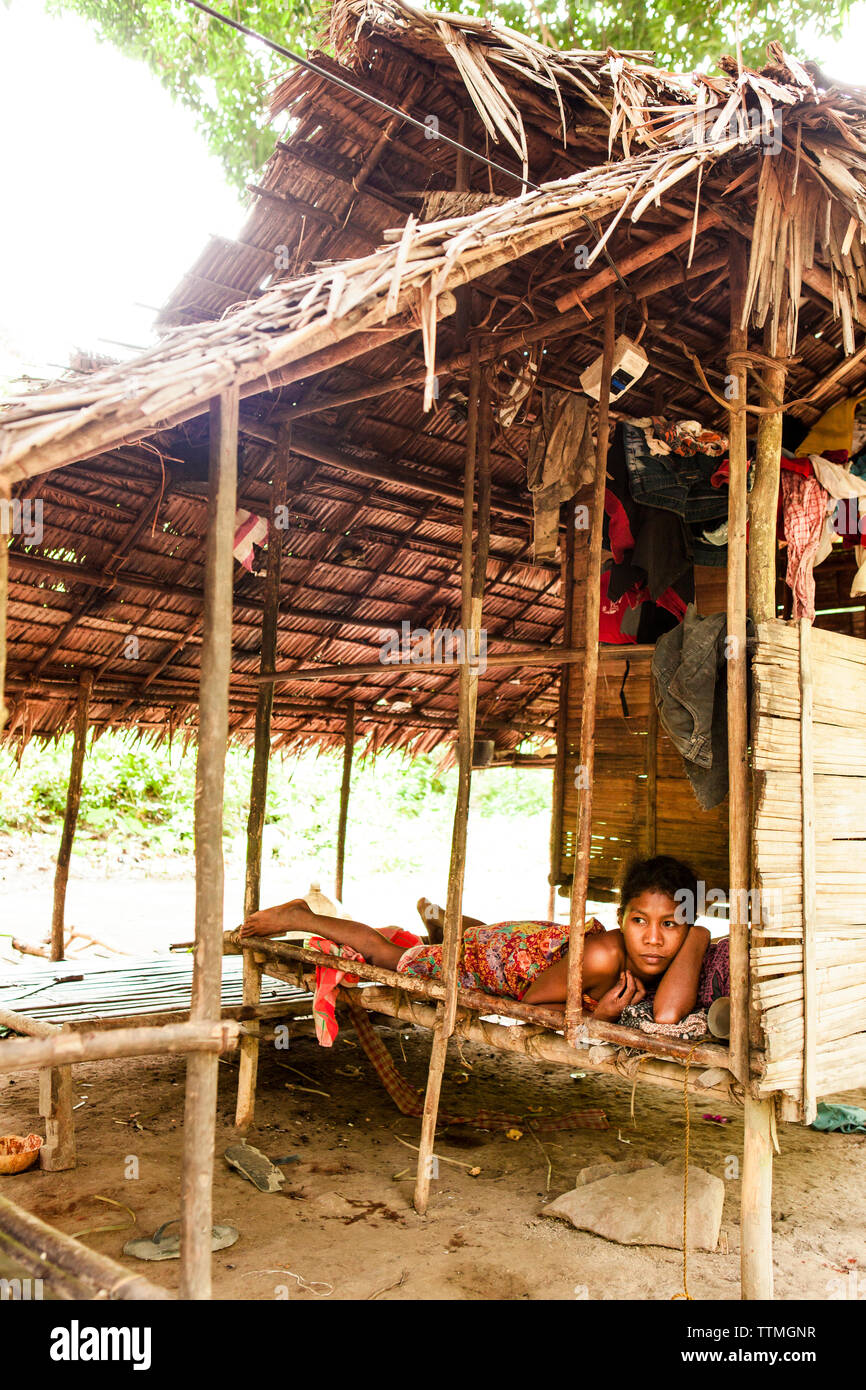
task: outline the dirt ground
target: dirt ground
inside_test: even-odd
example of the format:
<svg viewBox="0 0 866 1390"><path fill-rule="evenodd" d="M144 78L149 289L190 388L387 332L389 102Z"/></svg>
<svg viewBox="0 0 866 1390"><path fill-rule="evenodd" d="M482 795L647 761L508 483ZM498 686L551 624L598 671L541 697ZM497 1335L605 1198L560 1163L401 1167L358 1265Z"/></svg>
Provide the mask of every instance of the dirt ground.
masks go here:
<svg viewBox="0 0 866 1390"><path fill-rule="evenodd" d="M465 1044L462 1059L451 1045L442 1104L461 1114L484 1108L523 1113L532 1107L551 1114L602 1106L609 1120L608 1131L556 1132L537 1140L526 1130L520 1139L472 1130L473 1147L444 1133L435 1146L441 1160L426 1218L411 1209L414 1154L397 1137L417 1144L420 1123L400 1117L351 1033L344 1031L330 1052L308 1037L293 1039L288 1052L263 1043L256 1119L248 1140L274 1158L297 1154L281 1193L262 1194L223 1161L223 1150L237 1137L233 1126L236 1062L221 1062L213 1218L241 1231L236 1246L214 1255L214 1295L223 1299L383 1300L670 1299L682 1289L682 1253L657 1247L625 1248L541 1215L545 1202L574 1186L577 1171L590 1163L639 1155L661 1160L683 1155L684 1105L680 1093L639 1084L630 1121L630 1084L591 1074L574 1079L567 1070ZM179 1215L184 1060L168 1058L103 1063L75 1068L79 1167L63 1174L32 1171L0 1180L4 1194L69 1234L125 1219L117 1208L92 1200L98 1195L125 1204L136 1213L136 1228L84 1236L85 1243L176 1291L178 1262L143 1265L122 1257L122 1245L134 1234L147 1234ZM866 1136L843 1136L783 1125L775 1168L773 1215L776 1296L781 1299L863 1297L866 1262ZM741 1110L691 1101L691 1161L727 1180L720 1252L689 1254L687 1283L694 1299L739 1298L739 1164L743 1134ZM41 1132L35 1073L0 1078L0 1132ZM380 1030L397 1063L415 1086L423 1087L431 1035L403 1026ZM700 1118L710 1109L728 1114L732 1123L719 1127ZM866 1093L848 1093L845 1102L864 1105Z"/></svg>

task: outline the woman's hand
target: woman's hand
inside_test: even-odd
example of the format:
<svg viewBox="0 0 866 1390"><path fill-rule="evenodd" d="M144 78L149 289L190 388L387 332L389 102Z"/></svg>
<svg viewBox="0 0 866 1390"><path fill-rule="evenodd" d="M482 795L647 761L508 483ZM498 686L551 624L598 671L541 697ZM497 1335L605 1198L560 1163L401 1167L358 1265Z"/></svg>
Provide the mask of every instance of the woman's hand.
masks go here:
<svg viewBox="0 0 866 1390"><path fill-rule="evenodd" d="M596 1008L592 1014L592 1019L616 1022L627 1005L635 1004L646 996L646 988L630 971L626 970L620 973L615 983L600 998Z"/></svg>

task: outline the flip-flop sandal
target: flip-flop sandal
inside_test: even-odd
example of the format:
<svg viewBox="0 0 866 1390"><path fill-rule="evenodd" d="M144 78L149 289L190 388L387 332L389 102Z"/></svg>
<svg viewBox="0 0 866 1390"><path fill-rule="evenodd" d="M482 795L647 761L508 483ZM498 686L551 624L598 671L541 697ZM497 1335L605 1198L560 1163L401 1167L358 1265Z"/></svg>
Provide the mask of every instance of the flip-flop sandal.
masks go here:
<svg viewBox="0 0 866 1390"><path fill-rule="evenodd" d="M147 1261L160 1261L180 1258L180 1232L173 1232L168 1235L163 1234L172 1226L179 1225L179 1218L161 1225L151 1238L140 1238L129 1241L122 1247L124 1255ZM211 1251L220 1251L233 1245L240 1237L237 1229L227 1225L213 1225Z"/></svg>
<svg viewBox="0 0 866 1390"><path fill-rule="evenodd" d="M266 1155L243 1140L239 1143L231 1145L223 1152L226 1162L254 1184L261 1191L267 1193L280 1192L285 1182L285 1177Z"/></svg>

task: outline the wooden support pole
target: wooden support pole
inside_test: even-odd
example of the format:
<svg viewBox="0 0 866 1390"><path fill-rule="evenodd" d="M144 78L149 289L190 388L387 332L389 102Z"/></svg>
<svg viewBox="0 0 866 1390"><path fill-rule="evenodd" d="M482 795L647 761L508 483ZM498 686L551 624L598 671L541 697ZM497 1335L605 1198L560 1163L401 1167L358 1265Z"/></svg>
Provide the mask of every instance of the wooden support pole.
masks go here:
<svg viewBox="0 0 866 1390"><path fill-rule="evenodd" d="M66 1300L102 1300L159 1301L173 1299L173 1294L156 1286L133 1270L123 1267L101 1253L94 1251L18 1206L4 1196L0 1196L0 1254L7 1256L31 1278L42 1279L53 1296Z"/></svg>
<svg viewBox="0 0 866 1390"><path fill-rule="evenodd" d="M659 726L658 709L655 700L651 695L649 708L646 761L646 771L645 840L647 857L654 857L657 852L657 803L658 781L658 730Z"/></svg>
<svg viewBox="0 0 866 1390"><path fill-rule="evenodd" d="M747 350L747 330L742 324L745 297L747 249L742 239L732 233L730 244L730 340L728 368L730 400L729 423L729 452L730 462L727 601L727 723L729 766L729 868L731 1012L730 1052L733 1072L742 1083L748 1082L749 938L748 916L750 864L749 780L747 763L746 540L747 508L747 367L741 355Z"/></svg>
<svg viewBox="0 0 866 1390"><path fill-rule="evenodd" d="M263 838L266 810L274 692L273 676L276 668L283 536L282 522L286 500L292 426L285 425L280 429L274 459L274 474L268 521L268 548L263 610L260 667L261 682L256 697L254 751L248 821L244 913L245 917L259 910ZM245 1130L253 1124L260 1040L258 1020L254 1020L241 1042L235 1124ZM243 959L242 1001L244 1005L258 1006L261 995L262 968L251 954L245 953Z"/></svg>
<svg viewBox="0 0 866 1390"><path fill-rule="evenodd" d="M290 449L290 427L284 427L275 456L273 486L268 521L268 549L263 608L259 687L256 702L253 763L248 821L244 910L245 917L259 910L263 833L265 820L274 692L273 677L276 667L283 529L279 524L285 507Z"/></svg>
<svg viewBox="0 0 866 1390"><path fill-rule="evenodd" d="M12 1072L53 1067L64 1069L73 1064L147 1055L195 1053L217 1054L237 1046L240 1025L234 1021L198 1022L192 1021L154 1026L96 1029L88 1032L58 1030L55 1036L4 1039L2 1049L2 1070Z"/></svg>
<svg viewBox="0 0 866 1390"><path fill-rule="evenodd" d="M45 1121L45 1141L39 1153L39 1166L44 1171L64 1171L76 1167L76 1157L73 1086L71 1065L47 1067L39 1073L39 1112ZM8 1041L3 1050L3 1066L7 1068Z"/></svg>
<svg viewBox="0 0 866 1390"><path fill-rule="evenodd" d="M801 761L802 853L803 1014L804 1026L803 1079L803 1118L805 1124L811 1125L817 1115L817 1055L818 989L815 930L817 909L816 892L816 850L813 707L814 699L812 667L812 625L810 619L802 618L799 623L800 725Z"/></svg>
<svg viewBox="0 0 866 1390"><path fill-rule="evenodd" d="M768 318L764 333L764 350L766 355L776 358L780 365L763 369L760 403L765 408L777 405L778 409L759 417L752 488L748 496L749 533L748 538L748 607L754 622L760 624L776 618L777 594L777 515L780 483L783 413L788 345L787 315L781 315L777 331L773 331L772 318ZM750 1046L759 1047L764 1043L760 1011L753 997L750 974L748 1006L748 1038ZM750 846L754 862L755 788L753 784L750 802Z"/></svg>
<svg viewBox="0 0 866 1390"><path fill-rule="evenodd" d="M209 521L205 563L203 639L200 670L199 733L195 794L196 926L190 1020L202 1023L218 1021L220 1016L224 885L223 835L223 798L232 635L232 574L237 484L238 391L234 387L210 403ZM212 1189L218 1065L215 1054L190 1056L187 1067L182 1186L181 1245L181 1298L209 1299L211 1290Z"/></svg>
<svg viewBox="0 0 866 1390"><path fill-rule="evenodd" d="M462 899L464 879L477 687L477 670L474 675L469 663L473 650L476 620L480 629L481 609L480 596L476 597L478 570L473 574L472 551L473 504L477 448L479 473L487 473L488 518L483 524L479 502L479 549L482 543L482 531L489 528L489 456L491 431L489 385L482 377L477 348L473 343L468 390L469 414L467 422L461 569L461 617L464 653L459 672L458 707L458 785L452 839L442 953L442 976L446 993L437 1011L423 1112L414 1202L417 1213L424 1215L428 1207L436 1122L449 1036L453 1033L457 1004L457 980L462 924Z"/></svg>
<svg viewBox="0 0 866 1390"><path fill-rule="evenodd" d="M769 1300L773 1298L772 1211L773 1148L772 1144L773 1100L756 1100L747 1092L745 1100L743 1169L741 1191L741 1292L744 1300Z"/></svg>
<svg viewBox="0 0 866 1390"><path fill-rule="evenodd" d="M240 1045L235 1123L237 1129L246 1130L253 1124L255 1112L257 1076L261 1035L259 1018L250 1018L241 1036ZM260 1004L263 969L263 958L245 950L243 956L242 987L242 1005L256 1007Z"/></svg>
<svg viewBox="0 0 866 1390"><path fill-rule="evenodd" d="M335 889L337 900L342 902L343 892L346 840L349 798L350 794L355 732L355 703L350 699L347 703L344 737L343 763L338 822L336 854Z"/></svg>
<svg viewBox="0 0 866 1390"><path fill-rule="evenodd" d="M604 330L604 347L598 412L596 466L587 572L587 587L585 603L585 662L583 674L583 702L580 740L578 806L569 926L568 985L566 1008L566 1037L572 1045L576 1042L583 1023L582 980L584 929L590 864L595 728L599 658L600 577L606 470L609 435L609 399L615 339L615 299L613 289L606 291Z"/></svg>
<svg viewBox="0 0 866 1390"><path fill-rule="evenodd" d="M787 369L782 365L762 370L762 379L767 384L761 395L761 406L768 407L778 403L778 410L760 417L758 422L752 490L748 497L749 524L748 577L749 612L757 624L776 618L777 509L780 483L783 403ZM782 360L787 356L787 325L781 322L777 334L773 334L769 321L764 338L764 353Z"/></svg>
<svg viewBox="0 0 866 1390"><path fill-rule="evenodd" d="M88 722L88 711L93 680L91 672L86 672L80 678L73 732L73 745L66 806L55 874L51 938L51 960L58 961L64 959L65 948L64 935L65 902L72 848L79 811Z"/></svg>
<svg viewBox="0 0 866 1390"><path fill-rule="evenodd" d="M552 793L548 919L554 921L556 902L556 889L561 867L564 808L565 779L567 760L567 736L570 676L570 666L564 662L560 670L556 730L556 749ZM573 649L577 636L574 630L575 501L571 499L566 505L565 512L566 529L562 568L563 602L563 626L562 649Z"/></svg>

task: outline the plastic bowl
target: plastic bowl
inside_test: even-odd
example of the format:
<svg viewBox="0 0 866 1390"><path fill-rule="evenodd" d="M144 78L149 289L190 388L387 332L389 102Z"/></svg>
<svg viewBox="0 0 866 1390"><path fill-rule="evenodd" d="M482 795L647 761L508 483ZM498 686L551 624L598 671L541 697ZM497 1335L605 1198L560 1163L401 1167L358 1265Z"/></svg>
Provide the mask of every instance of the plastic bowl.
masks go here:
<svg viewBox="0 0 866 1390"><path fill-rule="evenodd" d="M11 1174L24 1171L35 1163L44 1141L42 1137L32 1133L24 1137L13 1135L0 1136L0 1174Z"/></svg>

